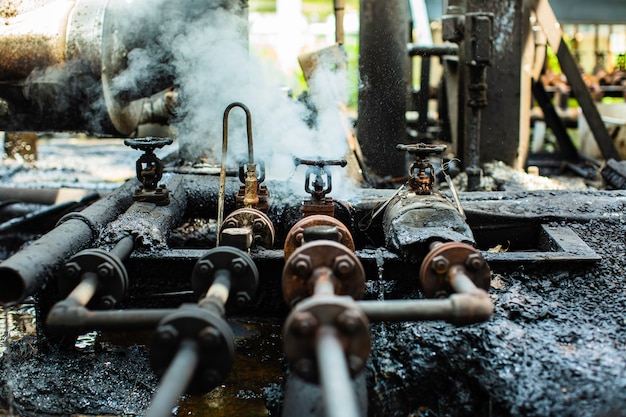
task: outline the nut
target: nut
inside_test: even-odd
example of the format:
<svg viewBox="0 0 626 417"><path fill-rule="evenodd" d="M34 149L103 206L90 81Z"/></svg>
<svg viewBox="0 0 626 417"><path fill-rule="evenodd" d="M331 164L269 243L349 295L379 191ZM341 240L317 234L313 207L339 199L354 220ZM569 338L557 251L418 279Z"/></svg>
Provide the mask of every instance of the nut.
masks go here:
<svg viewBox="0 0 626 417"><path fill-rule="evenodd" d="M161 342L172 343L178 339L179 333L177 329L173 325L167 324L166 325L160 326L157 330L157 336Z"/></svg>
<svg viewBox="0 0 626 417"><path fill-rule="evenodd" d="M64 273L66 277L71 278L77 278L80 273L81 269L80 265L76 262L69 262L65 265L64 269Z"/></svg>
<svg viewBox="0 0 626 417"><path fill-rule="evenodd" d="M235 228L239 227L239 222L234 218L229 218L231 219L227 219L224 223L223 228Z"/></svg>
<svg viewBox="0 0 626 417"><path fill-rule="evenodd" d="M304 279L308 278L310 276L312 267L311 264L311 260L310 256L303 254L298 254L293 257L290 263L296 274L300 277Z"/></svg>
<svg viewBox="0 0 626 417"><path fill-rule="evenodd" d="M198 338L200 342L204 347L209 349L217 347L221 344L221 335L219 331L215 328L211 326L207 326L198 333Z"/></svg>
<svg viewBox="0 0 626 417"><path fill-rule="evenodd" d="M113 276L115 271L114 272L114 267L111 263L107 262L103 262L105 263L100 264L97 269L98 276L101 278L109 278Z"/></svg>
<svg viewBox="0 0 626 417"><path fill-rule="evenodd" d="M302 245L304 236L302 228L299 228L295 235L295 238L294 238L298 245Z"/></svg>
<svg viewBox="0 0 626 417"><path fill-rule="evenodd" d="M333 269L337 275L342 276L346 276L350 274L354 271L355 265L356 267L354 260L350 256L346 255L341 255L336 257L333 265Z"/></svg>
<svg viewBox="0 0 626 417"><path fill-rule="evenodd" d="M310 335L314 332L318 325L318 321L314 315L307 311L302 311L295 314L292 324L292 329L297 335L302 336L306 336Z"/></svg>
<svg viewBox="0 0 626 417"><path fill-rule="evenodd" d="M247 263L244 259L240 257L237 257L231 260L230 269L234 274L241 274L247 271L248 267Z"/></svg>
<svg viewBox="0 0 626 417"><path fill-rule="evenodd" d="M472 253L467 257L466 261L466 265L470 268L475 270L479 270L480 269L484 266L485 262L485 261L481 254L477 253Z"/></svg>
<svg viewBox="0 0 626 417"><path fill-rule="evenodd" d="M212 274L214 270L214 266L212 262L211 261L207 259L203 259L203 260L198 261L196 267L199 273L203 275L210 275Z"/></svg>
<svg viewBox="0 0 626 417"><path fill-rule="evenodd" d="M449 266L449 262L447 258L441 255L438 255L433 258L431 262L431 267L436 273L441 275L446 273L448 270Z"/></svg>
<svg viewBox="0 0 626 417"><path fill-rule="evenodd" d="M250 295L246 292L245 291L241 291L236 294L236 304L238 308L242 308L248 305L248 304L251 300L251 299Z"/></svg>
<svg viewBox="0 0 626 417"><path fill-rule="evenodd" d="M360 315L358 310L352 309L347 309L337 317L337 323L343 331L349 334L353 334L361 327L362 321L361 315Z"/></svg>
<svg viewBox="0 0 626 417"><path fill-rule="evenodd" d="M103 309L108 310L113 308L117 302L117 301L113 296L109 295L101 297L100 302L100 307Z"/></svg>
<svg viewBox="0 0 626 417"><path fill-rule="evenodd" d="M265 224L262 219L258 219L254 220L252 225L252 229L255 234L259 234L263 232L265 228Z"/></svg>

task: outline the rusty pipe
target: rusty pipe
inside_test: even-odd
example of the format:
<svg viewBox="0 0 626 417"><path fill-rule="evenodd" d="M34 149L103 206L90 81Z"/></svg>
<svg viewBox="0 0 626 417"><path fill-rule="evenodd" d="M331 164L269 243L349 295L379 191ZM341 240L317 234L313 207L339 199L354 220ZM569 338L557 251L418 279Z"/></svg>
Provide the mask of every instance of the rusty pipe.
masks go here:
<svg viewBox="0 0 626 417"><path fill-rule="evenodd" d="M62 218L56 228L43 236L27 247L0 263L0 305L10 305L18 303L28 296L33 294L41 288L52 274L57 271L66 259L92 244L96 239L102 227L109 223L132 204L132 198L133 190L138 186L138 182L134 179L127 182L107 197L96 202L79 213L71 213Z"/></svg>

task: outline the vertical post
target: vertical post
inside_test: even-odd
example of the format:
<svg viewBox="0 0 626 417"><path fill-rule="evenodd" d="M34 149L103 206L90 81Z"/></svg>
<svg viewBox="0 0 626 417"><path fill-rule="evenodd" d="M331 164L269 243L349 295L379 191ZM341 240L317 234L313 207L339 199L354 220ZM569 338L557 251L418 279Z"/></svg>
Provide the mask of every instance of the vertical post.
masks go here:
<svg viewBox="0 0 626 417"><path fill-rule="evenodd" d="M395 146L399 143L406 143L406 122L405 118L407 97L409 86L407 74L409 62L407 51L409 20L410 13L408 1L398 1L386 2L375 0L360 0L360 49L359 70L361 86L359 91L358 108L358 133L366 163L373 172L380 176L400 176L406 174L405 155L396 151Z"/></svg>

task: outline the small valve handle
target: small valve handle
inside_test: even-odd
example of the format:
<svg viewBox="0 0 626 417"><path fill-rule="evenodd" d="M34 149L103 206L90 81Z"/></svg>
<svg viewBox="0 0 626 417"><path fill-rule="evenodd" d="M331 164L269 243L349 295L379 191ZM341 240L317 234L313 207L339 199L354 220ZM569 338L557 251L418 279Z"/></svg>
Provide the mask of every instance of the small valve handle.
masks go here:
<svg viewBox="0 0 626 417"><path fill-rule="evenodd" d="M128 138L124 139L124 144L134 149L143 151L147 153L150 153L157 149L173 143L173 138L145 137L141 138Z"/></svg>
<svg viewBox="0 0 626 417"><path fill-rule="evenodd" d="M343 159L337 160L322 160L324 159L311 160L298 158L294 158L294 163L296 167L300 165L305 165L309 166L305 175L305 191L311 195L314 200L321 200L332 191L332 174L328 166L339 166L344 167L347 165L347 161ZM312 185L311 182L311 177L313 177ZM326 178L324 181L324 175Z"/></svg>
<svg viewBox="0 0 626 417"><path fill-rule="evenodd" d="M321 159L315 160L311 160L303 159L295 157L294 159L294 163L296 167L300 165L316 166L322 168L326 166L339 166L344 167L347 165L347 161L343 159L337 160L325 160Z"/></svg>
<svg viewBox="0 0 626 417"><path fill-rule="evenodd" d="M435 155L440 155L447 149L447 145L437 145L431 144L418 143L414 144L397 144L396 149L400 151L405 151L412 155L414 155L419 158L422 158Z"/></svg>

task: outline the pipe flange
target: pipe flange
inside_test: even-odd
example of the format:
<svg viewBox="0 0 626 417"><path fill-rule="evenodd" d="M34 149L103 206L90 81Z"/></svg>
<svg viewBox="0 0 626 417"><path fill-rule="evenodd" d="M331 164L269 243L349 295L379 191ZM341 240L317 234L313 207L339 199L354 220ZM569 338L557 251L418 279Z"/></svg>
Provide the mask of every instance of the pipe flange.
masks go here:
<svg viewBox="0 0 626 417"><path fill-rule="evenodd" d="M71 257L61 270L61 274L58 283L58 293L61 298L67 297L80 282L85 273L95 273L98 277L98 288L91 300L87 305L87 308L94 309L110 309L124 297L128 287L128 276L127 271L122 261L115 255L100 249L97 248L84 250Z"/></svg>
<svg viewBox="0 0 626 417"><path fill-rule="evenodd" d="M304 230L307 228L318 226L329 226L338 228L339 238L339 242L347 247L350 251L355 252L355 246L353 238L348 228L340 221L331 216L323 215L311 215L300 220L291 228L286 237L284 248L284 255L285 259L289 259L293 252L303 244Z"/></svg>
<svg viewBox="0 0 626 417"><path fill-rule="evenodd" d="M315 270L319 268L331 268L333 277L336 295L348 295L355 299L362 299L365 288L365 273L362 265L355 253L343 244L328 240L320 240L307 243L294 251L285 264L282 277L282 289L284 299L289 306L312 295L314 284L312 277Z"/></svg>
<svg viewBox="0 0 626 417"><path fill-rule="evenodd" d="M454 292L450 284L450 269L454 266L463 266L468 276L478 288L488 291L491 278L491 270L488 264L484 259L479 250L467 244L459 242L446 242L438 245L427 254L422 263L420 270L420 282L424 295L428 298L436 298L448 296Z"/></svg>
<svg viewBox="0 0 626 417"><path fill-rule="evenodd" d="M272 222L266 214L254 208L241 208L234 211L224 220L220 230L220 242L223 231L230 228L246 228L252 230L252 248L263 247L269 249L273 247L275 236L275 230Z"/></svg>
<svg viewBox="0 0 626 417"><path fill-rule="evenodd" d="M150 345L150 364L157 376L161 377L167 369L177 352L182 340L191 339L197 342L199 347L199 361L193 377L187 388L187 394L205 394L219 385L226 379L234 361L235 348L234 343L234 336L227 322L220 316L208 310L192 305L184 306L178 311L164 318L158 326L152 338Z"/></svg>
<svg viewBox="0 0 626 417"><path fill-rule="evenodd" d="M344 348L345 355L351 377L359 374L364 368L371 349L371 344L368 319L351 297L338 297L312 297L298 304L289 315L285 322L283 336L285 353L293 371L308 382L317 383L319 378L316 354L316 335L321 326L332 326L336 331L341 344Z"/></svg>
<svg viewBox="0 0 626 417"><path fill-rule="evenodd" d="M214 248L210 250L202 257L197 261L192 273L192 288L196 297L200 298L206 293L213 282L215 278L215 273L219 270L227 270L231 273L230 294L226 308L239 308L244 306L252 299L256 292L258 286L259 274L257 267L251 257L247 253L232 247L224 246Z"/></svg>

